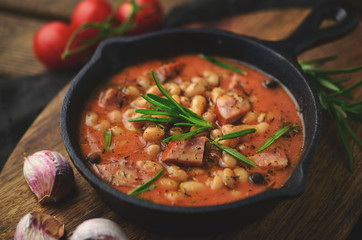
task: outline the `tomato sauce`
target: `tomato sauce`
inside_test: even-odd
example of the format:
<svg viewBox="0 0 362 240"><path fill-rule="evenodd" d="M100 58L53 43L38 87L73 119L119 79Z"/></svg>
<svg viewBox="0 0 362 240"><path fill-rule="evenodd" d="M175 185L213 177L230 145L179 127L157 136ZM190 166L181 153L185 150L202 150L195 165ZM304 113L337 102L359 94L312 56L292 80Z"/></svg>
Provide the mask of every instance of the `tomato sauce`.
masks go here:
<svg viewBox="0 0 362 240"><path fill-rule="evenodd" d="M200 206L220 204L238 200L254 195L271 188L280 188L289 178L298 163L303 145L303 124L296 103L284 87L269 76L247 65L226 58L216 58L222 61L245 70L247 75L237 73L214 64L197 55L184 55L165 60L153 60L126 67L96 89L86 103L80 124L79 139L84 158L90 160L90 166L97 175L113 187L126 194L149 180L165 167L163 175L153 183L157 187L136 196L141 198L162 204L184 206ZM211 115L215 116L215 103L212 99L212 89L221 87L226 95L247 100L250 105L247 113L243 113L237 120L226 124L221 124L218 117L213 121L215 128L225 131L225 125L236 126L256 127L258 134L250 134L237 139L237 143L228 143L245 156L258 163L258 167L252 167L238 160L226 161L225 153L206 144L202 166L186 165L164 161L162 154L168 146L161 141L169 135L170 124L158 125L158 129L165 134L163 138L152 141L145 140L144 132L151 123L140 122L130 124L128 120L134 118L132 109L139 108L140 94L145 94L155 84L150 73L151 69L160 69L170 63L180 63L183 69L164 76L167 80L162 84L175 83L181 88L179 97L187 95L187 91L182 88L183 83L191 84L195 76L206 78L204 72L209 71L219 78L218 86L207 86L200 95L207 99L207 105L204 112L209 111ZM286 124L291 124L293 128L258 155L256 151L272 134ZM252 173L260 173L264 180L260 183L256 183L251 180ZM112 132L111 142L108 150L104 135L107 130ZM93 163L88 157L95 153L100 159ZM203 135L212 140L210 132ZM268 81L273 83L270 88L266 87ZM193 97L186 97L192 102ZM265 161L272 161L264 166ZM185 127L182 131L189 131Z"/></svg>

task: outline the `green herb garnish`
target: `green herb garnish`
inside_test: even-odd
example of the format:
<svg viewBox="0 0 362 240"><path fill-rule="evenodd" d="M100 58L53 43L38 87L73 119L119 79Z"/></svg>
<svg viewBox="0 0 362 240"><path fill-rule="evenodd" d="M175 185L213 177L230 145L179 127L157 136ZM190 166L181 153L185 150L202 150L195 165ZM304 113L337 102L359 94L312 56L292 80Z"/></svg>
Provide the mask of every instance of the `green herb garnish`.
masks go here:
<svg viewBox="0 0 362 240"><path fill-rule="evenodd" d="M147 191L149 191L158 186L156 185L150 185L159 178L163 173L165 169L163 167L163 169L148 181L142 185L136 188L127 194L130 195L137 195Z"/></svg>
<svg viewBox="0 0 362 240"><path fill-rule="evenodd" d="M331 75L343 73L348 73L358 71L362 69L362 65L349 68L342 68L329 70L325 70L322 65L329 61L337 58L336 55L324 58L316 59L308 61L300 61L299 63L313 87L317 91L323 109L327 111L331 117L336 119L337 123L337 128L348 156L349 164L349 169L353 171L353 156L351 148L347 140L347 134L349 134L356 143L362 148L361 142L352 129L347 121L348 118L358 122L362 122L362 100L354 101L351 91L362 84L362 79L347 87L342 86L341 84L351 79L349 77L334 80L329 76Z"/></svg>
<svg viewBox="0 0 362 240"><path fill-rule="evenodd" d="M104 138L106 149L107 150L109 150L111 145L112 133L113 132L109 129L110 130L106 130L104 134Z"/></svg>
<svg viewBox="0 0 362 240"><path fill-rule="evenodd" d="M197 129L193 131L171 136L163 140L164 142L184 140L204 131L208 131L215 126L213 125L189 109L178 103L172 97L162 86L155 74L152 69L152 76L157 86L166 99L162 97L152 94L141 95L145 100L154 105L149 107L152 109L138 109L134 112L144 114L137 118L128 120L129 122L146 121L150 121L160 123L174 123L175 126L188 126L197 127ZM252 166L256 166L255 163L235 150L227 147L218 142L220 140L238 137L256 131L249 129L242 131L225 135L217 140L211 141L210 142L220 149L232 155L238 159ZM162 118L152 117L157 115L162 116L167 116L170 118Z"/></svg>
<svg viewBox="0 0 362 240"><path fill-rule="evenodd" d="M162 141L167 142L173 140L183 140L195 135L203 131L206 131L213 127L213 125L205 120L201 117L182 105L176 102L172 97L162 86L158 80L153 70L152 71L152 75L156 84L161 92L166 98L161 97L156 95L147 93L146 95L141 96L150 103L153 104L152 109L138 109L134 112L144 114L139 117L134 119L130 119L129 122L146 121L150 121L160 123L174 123L178 126L181 125L185 125L198 127L198 129L194 131L186 133L175 135L165 139ZM152 116L167 116L170 118L158 118Z"/></svg>
<svg viewBox="0 0 362 240"><path fill-rule="evenodd" d="M222 140L229 139L230 139L243 136L247 134L253 133L257 130L255 129L246 129L244 130L235 132L227 134L224 135L220 137L215 139L214 141L218 141L217 142Z"/></svg>
<svg viewBox="0 0 362 240"><path fill-rule="evenodd" d="M289 125L285 125L272 134L272 136L267 139L257 150L257 154L258 153L269 147L272 144L285 133L292 127Z"/></svg>
<svg viewBox="0 0 362 240"><path fill-rule="evenodd" d="M236 150L232 148L225 146L216 141L210 141L210 143L211 143L220 149L231 155L236 158L254 167L256 167L257 166L255 162L249 159Z"/></svg>
<svg viewBox="0 0 362 240"><path fill-rule="evenodd" d="M203 54L201 54L201 57L208 61L213 63L223 68L225 68L244 75L247 75L247 72L240 68L223 62L213 58L207 55Z"/></svg>

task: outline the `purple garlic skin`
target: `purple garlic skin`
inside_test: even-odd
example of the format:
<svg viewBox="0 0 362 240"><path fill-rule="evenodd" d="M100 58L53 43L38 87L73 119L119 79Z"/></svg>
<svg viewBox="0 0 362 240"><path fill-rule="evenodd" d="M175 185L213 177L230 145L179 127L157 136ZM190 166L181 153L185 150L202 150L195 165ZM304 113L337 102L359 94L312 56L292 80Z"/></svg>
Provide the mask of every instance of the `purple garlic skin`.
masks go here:
<svg viewBox="0 0 362 240"><path fill-rule="evenodd" d="M90 219L85 221L78 226L72 235L71 240L83 240L87 239L98 240L129 240L125 232L121 229L119 225L112 221L108 219L102 218L96 218Z"/></svg>
<svg viewBox="0 0 362 240"><path fill-rule="evenodd" d="M16 228L14 236L14 240L33 240L38 239L51 240L60 239L64 234L64 224L61 223L53 217L49 215L39 212L32 212L25 215L19 222Z"/></svg>
<svg viewBox="0 0 362 240"><path fill-rule="evenodd" d="M51 201L57 201L65 196L70 190L74 182L74 174L71 166L64 156L57 152L44 150L35 153L31 155L26 158L24 163L23 170L24 175L29 186L32 191L37 197L39 202L43 203Z"/></svg>

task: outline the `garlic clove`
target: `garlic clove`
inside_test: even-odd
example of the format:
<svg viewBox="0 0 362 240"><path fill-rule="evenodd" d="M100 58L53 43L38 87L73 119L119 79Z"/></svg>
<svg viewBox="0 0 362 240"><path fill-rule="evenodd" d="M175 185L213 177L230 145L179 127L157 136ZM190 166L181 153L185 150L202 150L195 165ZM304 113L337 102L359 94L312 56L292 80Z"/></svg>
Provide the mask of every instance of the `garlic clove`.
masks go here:
<svg viewBox="0 0 362 240"><path fill-rule="evenodd" d="M99 240L103 239L114 240L129 240L125 232L121 229L119 225L112 221L107 219L101 218L90 219L85 221L78 226L72 235L71 240L81 240L88 239Z"/></svg>
<svg viewBox="0 0 362 240"><path fill-rule="evenodd" d="M32 212L25 215L19 222L16 228L14 236L14 240L23 240L44 239L51 240L56 239L60 239L64 234L64 224L60 223L58 220L51 216L40 212Z"/></svg>
<svg viewBox="0 0 362 240"><path fill-rule="evenodd" d="M37 197L39 202L42 203L50 201L57 201L62 198L68 193L72 186L74 182L74 174L71 166L68 162L64 156L57 152L44 150L35 153L31 155L26 158L24 163L23 170L24 175L29 186L32 191Z"/></svg>

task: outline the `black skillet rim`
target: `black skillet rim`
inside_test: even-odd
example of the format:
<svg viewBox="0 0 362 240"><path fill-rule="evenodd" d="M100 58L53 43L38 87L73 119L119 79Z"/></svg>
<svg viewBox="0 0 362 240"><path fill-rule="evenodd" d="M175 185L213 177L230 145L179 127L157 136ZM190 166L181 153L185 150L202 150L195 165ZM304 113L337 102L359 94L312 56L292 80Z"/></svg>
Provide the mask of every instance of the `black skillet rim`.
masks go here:
<svg viewBox="0 0 362 240"><path fill-rule="evenodd" d="M321 116L318 98L315 93L309 85L300 67L296 64L296 60L282 55L272 47L273 44L249 37L238 35L227 31L211 29L191 29L179 28L155 32L139 36L124 38L115 38L107 40L101 43L91 60L76 76L70 86L65 96L62 106L60 117L60 122L61 132L66 149L72 161L78 170L86 180L112 197L133 205L140 207L163 212L174 213L187 213L185 214L220 212L246 206L253 203L279 198L284 198L295 197L301 194L305 189L307 173L310 164L312 160L320 133L321 125ZM218 35L231 38L241 38L245 41L255 44L259 47L272 52L276 57L281 58L299 73L310 91L311 99L316 116L315 127L313 133L312 140L309 146L305 146L304 155L290 177L286 184L287 185L295 175L302 175L299 184L288 187L290 188L271 189L250 197L236 201L224 204L207 206L187 207L174 206L159 204L142 200L128 195L117 190L106 183L96 176L82 159L78 155L72 145L72 141L68 133L70 124L69 115L71 105L70 103L76 94L76 88L84 75L98 61L102 58L102 51L108 45L117 42L125 42L140 41L144 39L155 37L161 37L165 34L176 34L185 31L189 33L191 32L214 35Z"/></svg>

